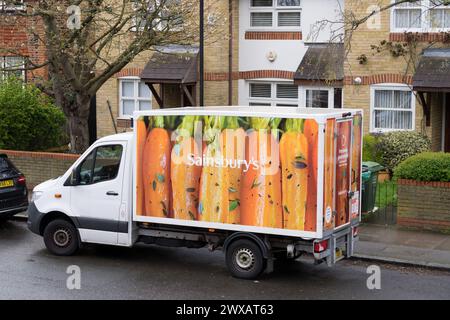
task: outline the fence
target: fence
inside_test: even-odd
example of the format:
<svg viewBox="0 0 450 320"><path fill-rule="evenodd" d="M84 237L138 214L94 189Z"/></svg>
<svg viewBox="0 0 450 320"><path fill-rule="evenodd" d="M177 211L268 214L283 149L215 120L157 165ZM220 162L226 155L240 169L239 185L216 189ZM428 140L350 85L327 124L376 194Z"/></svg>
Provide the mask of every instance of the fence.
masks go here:
<svg viewBox="0 0 450 320"><path fill-rule="evenodd" d="M393 225L397 224L397 183L394 181L386 181L378 183L375 200L375 209L370 213L364 217L364 222L385 225Z"/></svg>

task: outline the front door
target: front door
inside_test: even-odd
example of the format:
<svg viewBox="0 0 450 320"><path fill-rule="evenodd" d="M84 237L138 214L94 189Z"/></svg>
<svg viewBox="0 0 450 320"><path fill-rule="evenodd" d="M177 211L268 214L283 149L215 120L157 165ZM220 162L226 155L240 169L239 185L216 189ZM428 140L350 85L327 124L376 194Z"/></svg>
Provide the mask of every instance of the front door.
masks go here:
<svg viewBox="0 0 450 320"><path fill-rule="evenodd" d="M80 164L77 169L78 181L78 185L71 187L71 209L72 213L78 220L80 235L83 242L99 243L106 244L118 244L118 233L122 231L119 220L122 196L124 169L126 142L118 143L101 145L94 149Z"/></svg>
<svg viewBox="0 0 450 320"><path fill-rule="evenodd" d="M444 136L444 151L446 152L450 152L450 93L447 93L445 99L445 103L444 107L445 109L444 115L445 113Z"/></svg>

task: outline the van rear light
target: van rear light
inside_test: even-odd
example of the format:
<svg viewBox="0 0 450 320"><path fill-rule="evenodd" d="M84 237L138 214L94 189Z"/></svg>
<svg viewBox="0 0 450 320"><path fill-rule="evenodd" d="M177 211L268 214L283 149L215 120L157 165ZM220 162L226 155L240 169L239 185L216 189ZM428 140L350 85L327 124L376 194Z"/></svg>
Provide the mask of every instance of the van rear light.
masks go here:
<svg viewBox="0 0 450 320"><path fill-rule="evenodd" d="M314 244L314 253L320 253L326 251L328 248L328 240L322 240L324 241L316 242Z"/></svg>
<svg viewBox="0 0 450 320"><path fill-rule="evenodd" d="M26 180L25 176L19 176L18 180L17 181L18 184L20 185L24 185L26 184Z"/></svg>
<svg viewBox="0 0 450 320"><path fill-rule="evenodd" d="M359 231L358 227L354 227L353 230L353 237L357 237L359 235Z"/></svg>

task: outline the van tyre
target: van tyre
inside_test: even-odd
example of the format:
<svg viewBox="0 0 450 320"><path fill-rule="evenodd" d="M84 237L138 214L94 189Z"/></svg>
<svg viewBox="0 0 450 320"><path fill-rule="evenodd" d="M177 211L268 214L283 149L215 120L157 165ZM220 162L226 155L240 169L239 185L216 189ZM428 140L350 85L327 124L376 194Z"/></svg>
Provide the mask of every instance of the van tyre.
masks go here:
<svg viewBox="0 0 450 320"><path fill-rule="evenodd" d="M226 253L226 262L229 270L233 277L250 280L255 279L264 271L265 261L261 249L257 244L250 240L244 239L234 241L228 247Z"/></svg>
<svg viewBox="0 0 450 320"><path fill-rule="evenodd" d="M59 219L51 222L46 226L43 234L44 242L47 248L52 254L60 256L69 256L74 254L78 251L79 247L79 239L77 230L73 224L65 220Z"/></svg>

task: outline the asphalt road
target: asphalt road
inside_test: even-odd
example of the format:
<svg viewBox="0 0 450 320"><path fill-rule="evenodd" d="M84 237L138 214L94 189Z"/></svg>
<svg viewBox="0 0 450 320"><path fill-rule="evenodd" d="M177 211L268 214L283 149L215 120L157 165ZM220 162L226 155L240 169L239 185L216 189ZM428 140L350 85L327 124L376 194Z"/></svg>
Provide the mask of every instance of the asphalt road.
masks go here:
<svg viewBox="0 0 450 320"><path fill-rule="evenodd" d="M389 265L381 265L381 290L369 290L366 285L367 277L367 267L373 263L357 261L343 261L332 269L324 265L314 266L307 260L298 261L291 263L277 264L274 274L264 276L258 281L245 281L232 278L228 273L224 263L224 258L221 252L210 253L206 250L163 248L155 246L139 246L132 249L101 246L89 246L73 257L55 257L47 252L41 238L28 231L24 222L13 221L0 224L0 299L265 299L444 299L450 299L450 272ZM66 270L70 265L78 265L81 270L81 290L68 290L66 286L67 277Z"/></svg>

